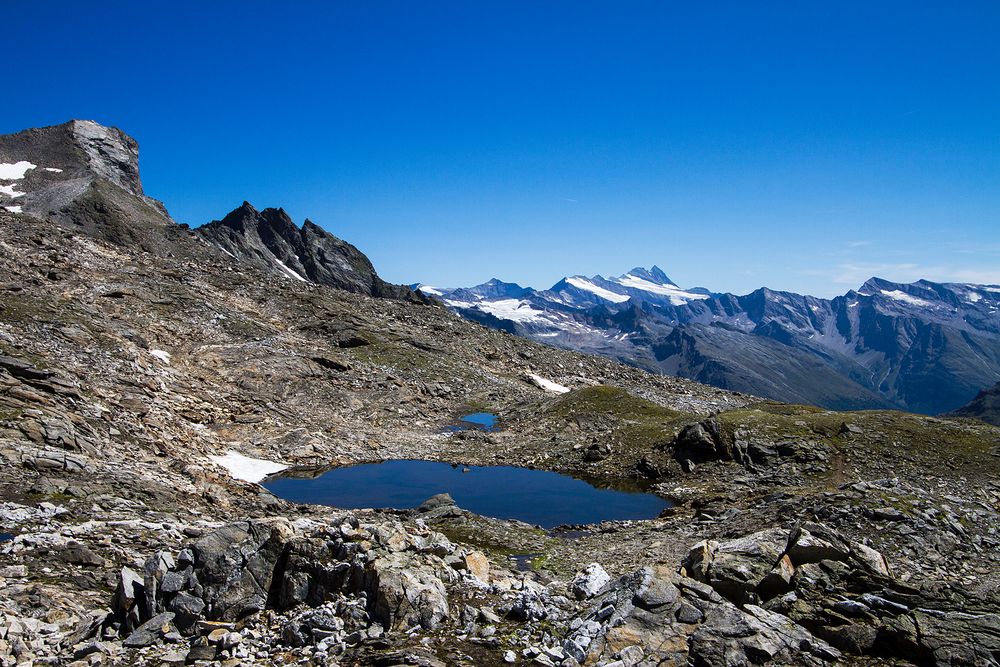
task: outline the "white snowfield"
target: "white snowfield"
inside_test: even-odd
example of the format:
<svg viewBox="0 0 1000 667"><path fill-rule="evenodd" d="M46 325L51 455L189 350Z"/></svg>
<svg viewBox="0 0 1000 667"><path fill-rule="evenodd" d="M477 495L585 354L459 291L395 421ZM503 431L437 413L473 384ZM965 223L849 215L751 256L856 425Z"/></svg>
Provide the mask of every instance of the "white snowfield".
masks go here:
<svg viewBox="0 0 1000 667"><path fill-rule="evenodd" d="M625 287L648 292L668 297L672 305L683 305L694 300L704 300L710 297L707 295L687 292L673 285L657 284L630 274L626 275L614 281Z"/></svg>
<svg viewBox="0 0 1000 667"><path fill-rule="evenodd" d="M153 349L149 351L152 356L169 365L171 358L171 354L163 350Z"/></svg>
<svg viewBox="0 0 1000 667"><path fill-rule="evenodd" d="M885 290L881 290L882 294L892 299L918 306L925 307L931 307L935 304L925 300L908 294L900 290L893 290L889 291Z"/></svg>
<svg viewBox="0 0 1000 667"><path fill-rule="evenodd" d="M442 296L443 294L439 289L432 286L426 285L419 285L416 290L432 296Z"/></svg>
<svg viewBox="0 0 1000 667"><path fill-rule="evenodd" d="M24 178L27 170L34 169L38 166L27 161L20 161L15 163L0 163L0 180L19 180Z"/></svg>
<svg viewBox="0 0 1000 667"><path fill-rule="evenodd" d="M474 308L493 315L499 318L521 323L547 321L544 311L533 308L529 302L517 299L504 299L495 301L484 301L473 303L445 300L446 304L453 307L466 308Z"/></svg>
<svg viewBox="0 0 1000 667"><path fill-rule="evenodd" d="M229 450L224 456L209 456L213 462L227 469L233 478L253 483L258 483L270 475L288 468L286 465L267 460L248 457L231 450Z"/></svg>
<svg viewBox="0 0 1000 667"><path fill-rule="evenodd" d="M571 389L567 387L554 382L536 374L528 373L527 378L538 387L543 390L555 393L567 393Z"/></svg>
<svg viewBox="0 0 1000 667"><path fill-rule="evenodd" d="M566 282L580 289L591 292L601 298L614 303L620 303L630 300L629 296L616 293L601 287L585 279L576 277L566 278Z"/></svg>
<svg viewBox="0 0 1000 667"><path fill-rule="evenodd" d="M5 206L4 208L8 211L14 213L22 213L22 207L20 206Z"/></svg>
<svg viewBox="0 0 1000 667"><path fill-rule="evenodd" d="M15 190L13 185L0 185L0 194L6 194L12 198L16 198L25 195L26 193L22 191Z"/></svg>
<svg viewBox="0 0 1000 667"><path fill-rule="evenodd" d="M48 172L57 173L62 173L63 171L62 169L56 168L47 167L43 169Z"/></svg>

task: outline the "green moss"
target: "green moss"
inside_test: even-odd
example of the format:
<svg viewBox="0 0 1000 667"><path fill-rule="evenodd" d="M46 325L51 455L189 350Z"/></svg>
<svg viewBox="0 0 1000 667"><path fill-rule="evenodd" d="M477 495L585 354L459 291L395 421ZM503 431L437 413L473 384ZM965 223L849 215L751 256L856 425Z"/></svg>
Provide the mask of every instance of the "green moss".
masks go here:
<svg viewBox="0 0 1000 667"><path fill-rule="evenodd" d="M888 462L896 460L919 466L927 466L927 470L940 470L942 466L972 474L994 474L1000 470L1000 461L989 454L990 449L1000 443L1000 430L989 427L894 411L831 412L811 407L765 402L743 409L720 413L719 419L724 431L731 436L737 431L747 432L751 438L755 436L777 439L785 437L807 438L825 442L836 450L858 455L873 454ZM841 432L844 424L856 427L859 433Z"/></svg>
<svg viewBox="0 0 1000 667"><path fill-rule="evenodd" d="M377 365L397 369L401 371L414 371L425 370L433 364L426 354L411 346L407 346L379 341L368 345L347 349L348 353L358 359Z"/></svg>
<svg viewBox="0 0 1000 667"><path fill-rule="evenodd" d="M557 400L548 410L548 416L562 419L568 422L576 421L582 424L603 421L612 429L614 437L625 446L646 449L672 438L681 426L695 419L693 415L672 410L635 396L622 389L608 386L597 386L574 391Z"/></svg>
<svg viewBox="0 0 1000 667"><path fill-rule="evenodd" d="M503 558L522 552L502 536L498 535L491 535L470 525L435 525L434 529L445 535L450 541L472 547L484 552L488 556Z"/></svg>
<svg viewBox="0 0 1000 667"><path fill-rule="evenodd" d="M0 305L0 321L12 323L23 323L35 321L42 322L53 321L55 312L49 299L41 299L23 292L5 293L3 301Z"/></svg>
<svg viewBox="0 0 1000 667"><path fill-rule="evenodd" d="M228 334L239 339L250 340L254 340L266 337L274 334L273 330L252 319L235 314L226 317L220 322L222 329Z"/></svg>

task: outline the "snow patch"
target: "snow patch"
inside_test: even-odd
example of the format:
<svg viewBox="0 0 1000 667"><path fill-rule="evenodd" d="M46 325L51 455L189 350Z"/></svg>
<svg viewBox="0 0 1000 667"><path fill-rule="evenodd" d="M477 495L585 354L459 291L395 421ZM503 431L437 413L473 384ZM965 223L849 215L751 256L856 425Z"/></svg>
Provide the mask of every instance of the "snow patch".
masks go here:
<svg viewBox="0 0 1000 667"><path fill-rule="evenodd" d="M27 170L34 169L38 166L26 161L20 161L15 163L0 163L0 180L19 180L24 178Z"/></svg>
<svg viewBox="0 0 1000 667"><path fill-rule="evenodd" d="M461 301L457 300L445 300L444 303L449 306L455 308L473 308L477 305L472 302Z"/></svg>
<svg viewBox="0 0 1000 667"><path fill-rule="evenodd" d="M150 350L150 355L154 357L167 364L169 364L171 360L171 354L163 350L155 349Z"/></svg>
<svg viewBox="0 0 1000 667"><path fill-rule="evenodd" d="M971 292L966 293L965 297L967 302L972 303L976 303L980 301L982 297L978 292Z"/></svg>
<svg viewBox="0 0 1000 667"><path fill-rule="evenodd" d="M288 276L303 282L308 282L305 278L289 267L272 254L272 256L275 262Z"/></svg>
<svg viewBox="0 0 1000 667"><path fill-rule="evenodd" d="M227 469L233 478L254 483L258 483L270 475L288 468L286 465L267 460L248 457L231 450L229 450L224 456L208 456L213 462Z"/></svg>
<svg viewBox="0 0 1000 667"><path fill-rule="evenodd" d="M432 296L443 296L443 292L442 292L437 288L427 285L419 285L416 290Z"/></svg>
<svg viewBox="0 0 1000 667"><path fill-rule="evenodd" d="M570 391L570 388L559 384L538 375L532 373L528 373L527 378L538 387L543 390L555 393L566 393Z"/></svg>
<svg viewBox="0 0 1000 667"><path fill-rule="evenodd" d="M22 207L20 206L5 206L4 208L8 211L14 213L22 213Z"/></svg>
<svg viewBox="0 0 1000 667"><path fill-rule="evenodd" d="M62 173L63 171L62 169L56 168L47 167L43 169L47 172L58 173Z"/></svg>
<svg viewBox="0 0 1000 667"><path fill-rule="evenodd" d="M613 281L625 287L660 295L668 297L672 305L683 305L694 300L705 300L710 297L707 295L687 292L673 285L657 284L630 274L624 276Z"/></svg>
<svg viewBox="0 0 1000 667"><path fill-rule="evenodd" d="M16 198L22 196L26 194L25 192L15 190L13 185L0 185L0 194L6 194L12 198Z"/></svg>
<svg viewBox="0 0 1000 667"><path fill-rule="evenodd" d="M601 287L583 278L572 277L565 279L567 283L582 290L591 292L601 298L614 303L623 303L631 298L627 295L621 295Z"/></svg>
<svg viewBox="0 0 1000 667"><path fill-rule="evenodd" d="M932 307L934 304L928 301L911 295L899 290L893 290L889 291L885 290L881 290L883 295L895 300L922 307Z"/></svg>

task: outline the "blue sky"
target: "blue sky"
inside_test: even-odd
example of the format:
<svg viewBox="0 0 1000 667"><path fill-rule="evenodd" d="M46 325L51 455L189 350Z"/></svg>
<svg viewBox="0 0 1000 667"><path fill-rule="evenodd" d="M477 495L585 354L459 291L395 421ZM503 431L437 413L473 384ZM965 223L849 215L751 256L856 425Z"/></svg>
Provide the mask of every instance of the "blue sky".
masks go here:
<svg viewBox="0 0 1000 667"><path fill-rule="evenodd" d="M871 274L902 281L928 279L1000 283L1000 3L991 2L425 2L57 2L35 0L5 6L5 71L0 133L85 117L120 127L139 139L146 192L163 200L177 220L195 225L220 217L247 198L259 208L282 205L299 223L307 217L363 249L387 280L454 286L474 284L495 276L545 288L565 274L620 274L633 266L658 264L679 284L743 293L762 285L828 296L856 287Z"/></svg>

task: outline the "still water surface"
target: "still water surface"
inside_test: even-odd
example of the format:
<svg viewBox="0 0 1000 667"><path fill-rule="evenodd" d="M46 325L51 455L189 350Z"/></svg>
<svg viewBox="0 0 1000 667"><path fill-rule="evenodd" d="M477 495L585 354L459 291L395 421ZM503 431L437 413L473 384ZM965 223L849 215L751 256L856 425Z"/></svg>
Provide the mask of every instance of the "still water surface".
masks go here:
<svg viewBox="0 0 1000 667"><path fill-rule="evenodd" d="M655 517L670 504L654 494L597 488L581 480L553 472L505 466L465 467L430 461L412 460L396 460L331 469L313 478L288 476L271 478L263 485L277 496L293 502L329 505L346 509L369 508L413 509L435 494L449 493L460 507L482 515L507 519L516 519L549 528L560 525L596 523L605 520L647 519Z"/></svg>

